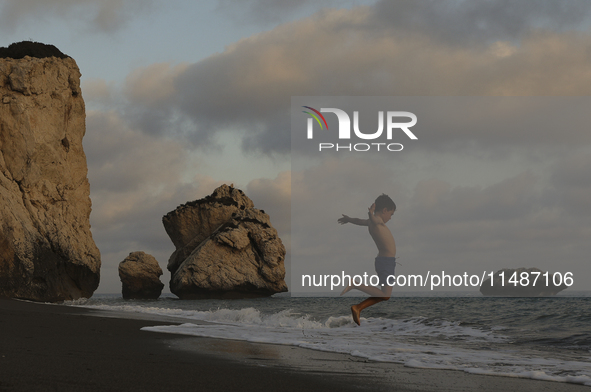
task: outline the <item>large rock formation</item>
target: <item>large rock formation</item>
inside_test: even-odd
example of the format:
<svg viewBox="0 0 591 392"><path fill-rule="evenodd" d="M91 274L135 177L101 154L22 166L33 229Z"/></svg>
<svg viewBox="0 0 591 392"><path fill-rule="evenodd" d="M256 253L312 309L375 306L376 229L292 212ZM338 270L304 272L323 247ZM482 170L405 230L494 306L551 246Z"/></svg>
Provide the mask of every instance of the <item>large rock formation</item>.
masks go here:
<svg viewBox="0 0 591 392"><path fill-rule="evenodd" d="M68 57L63 58L53 57L35 58L27 56L20 59L0 58L0 296L14 297L40 301L59 301L91 296L99 283L100 254L92 238L89 221L91 209L86 159L81 142L85 133L85 108L80 89L80 73L75 61ZM0 51L3 56L10 55L10 51ZM9 48L18 49L18 45Z"/></svg>
<svg viewBox="0 0 591 392"><path fill-rule="evenodd" d="M522 268L516 269L504 269L497 271L494 275L492 280L489 278L484 281L480 287L480 291L483 295L492 296L521 297L529 297L552 296L568 287L563 282L560 286L556 286L553 281L553 273L548 273L548 277L544 276L545 272L537 268Z"/></svg>
<svg viewBox="0 0 591 392"><path fill-rule="evenodd" d="M237 298L266 296L287 291L284 262L285 256L285 249L276 231L271 225L268 215L262 211L254 208L252 201L240 190L227 185L222 185L206 198L191 202L181 206L163 217L164 226L177 249L169 259L168 268L171 273L170 290L182 299L209 298Z"/></svg>
<svg viewBox="0 0 591 392"><path fill-rule="evenodd" d="M119 274L122 284L122 294L124 299L158 299L164 286L159 278L163 272L156 259L151 255L140 251L130 253L126 259L120 263L118 268Z"/></svg>

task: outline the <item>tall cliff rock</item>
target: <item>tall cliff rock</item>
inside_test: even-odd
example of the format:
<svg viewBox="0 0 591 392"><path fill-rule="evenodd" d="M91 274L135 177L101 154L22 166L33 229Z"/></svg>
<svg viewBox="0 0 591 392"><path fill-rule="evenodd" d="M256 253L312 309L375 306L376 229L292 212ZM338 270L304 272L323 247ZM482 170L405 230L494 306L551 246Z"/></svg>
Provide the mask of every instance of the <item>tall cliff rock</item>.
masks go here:
<svg viewBox="0 0 591 392"><path fill-rule="evenodd" d="M23 298L38 301L59 301L91 296L99 284L100 254L92 238L89 220L91 209L86 159L81 142L85 133L85 107L80 88L80 72L75 61L67 56L47 56L14 58L0 58L0 296ZM46 49L47 45L28 43L26 49L35 48ZM6 47L0 54L6 57Z"/></svg>
<svg viewBox="0 0 591 392"><path fill-rule="evenodd" d="M267 296L288 290L285 281L285 249L276 231L272 226L268 215L254 207L253 202L240 190L227 185L222 185L206 198L187 203L164 216L163 221L166 230L177 249L169 260L168 268L171 272L170 290L182 299L215 298L237 298Z"/></svg>

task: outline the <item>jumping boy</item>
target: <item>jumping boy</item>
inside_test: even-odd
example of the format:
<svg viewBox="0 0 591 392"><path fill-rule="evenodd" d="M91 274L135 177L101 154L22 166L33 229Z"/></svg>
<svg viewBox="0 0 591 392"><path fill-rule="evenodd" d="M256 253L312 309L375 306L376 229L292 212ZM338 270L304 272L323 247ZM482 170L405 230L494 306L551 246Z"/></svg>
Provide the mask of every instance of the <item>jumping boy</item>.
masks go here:
<svg viewBox="0 0 591 392"><path fill-rule="evenodd" d="M370 295L371 297L366 299L359 304L351 306L353 320L360 326L360 314L363 309L389 299L392 291L392 286L388 286L388 276L393 276L395 271L396 261L396 245L392 234L385 224L390 220L396 209L396 205L389 196L382 193L369 208L368 215L368 219L352 218L343 214L343 217L338 219L338 223L343 224L350 223L361 226L367 226L370 234L378 249L378 254L375 260L375 269L379 279L379 288L373 286L361 285L350 285L342 291L341 296L354 288Z"/></svg>

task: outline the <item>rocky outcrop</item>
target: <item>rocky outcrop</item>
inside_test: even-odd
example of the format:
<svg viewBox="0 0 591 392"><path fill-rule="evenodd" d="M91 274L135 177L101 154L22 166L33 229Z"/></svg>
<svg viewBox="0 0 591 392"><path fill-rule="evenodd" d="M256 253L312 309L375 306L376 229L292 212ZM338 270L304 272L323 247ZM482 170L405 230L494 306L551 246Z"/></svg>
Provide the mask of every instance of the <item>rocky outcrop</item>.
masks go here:
<svg viewBox="0 0 591 392"><path fill-rule="evenodd" d="M490 278L484 281L480 288L480 292L484 295L491 296L524 297L529 297L552 296L568 287L563 283L559 286L556 286L553 281L553 274L549 272L547 277L543 275L545 272L537 268L519 268L517 269L503 269L498 271L494 274L492 282ZM528 274L523 276L522 273Z"/></svg>
<svg viewBox="0 0 591 392"><path fill-rule="evenodd" d="M80 73L75 61L68 57L61 59L55 57L35 58L27 56L21 59L0 58L0 296L23 298L38 301L59 301L91 296L99 283L100 255L91 235L89 219L91 208L86 159L81 142L85 133L85 108L80 89Z"/></svg>
<svg viewBox="0 0 591 392"><path fill-rule="evenodd" d="M130 253L128 257L120 263L118 268L119 274L122 284L122 294L124 299L158 299L164 286L159 278L163 272L158 262L153 256L140 251Z"/></svg>
<svg viewBox="0 0 591 392"><path fill-rule="evenodd" d="M251 200L240 190L227 185L222 185L206 198L191 202L181 206L164 216L163 221L166 230L176 248L169 261L168 268L171 272L170 290L182 299L209 298L237 298L266 296L287 291L284 262L285 256L285 249L267 214L255 208Z"/></svg>

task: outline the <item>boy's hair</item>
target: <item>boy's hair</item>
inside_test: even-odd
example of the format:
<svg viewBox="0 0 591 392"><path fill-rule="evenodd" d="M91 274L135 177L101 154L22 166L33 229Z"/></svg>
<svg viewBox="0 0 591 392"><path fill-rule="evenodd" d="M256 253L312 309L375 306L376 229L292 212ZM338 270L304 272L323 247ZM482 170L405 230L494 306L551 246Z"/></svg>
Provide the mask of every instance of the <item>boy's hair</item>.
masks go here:
<svg viewBox="0 0 591 392"><path fill-rule="evenodd" d="M388 195L384 194L381 194L375 201L375 210L376 212L381 211L385 208L388 210L396 210L396 206L394 202Z"/></svg>

